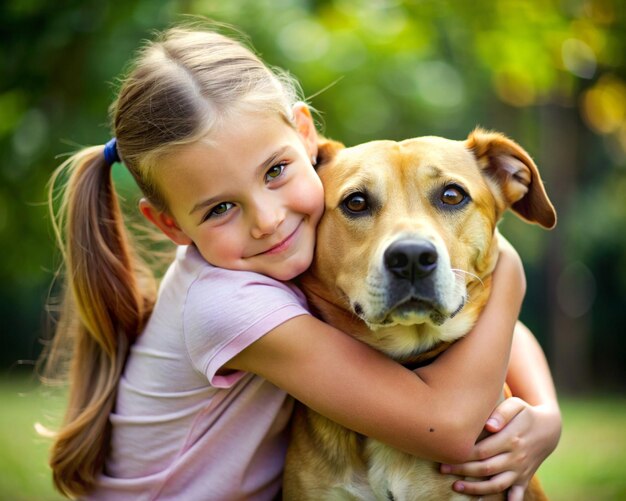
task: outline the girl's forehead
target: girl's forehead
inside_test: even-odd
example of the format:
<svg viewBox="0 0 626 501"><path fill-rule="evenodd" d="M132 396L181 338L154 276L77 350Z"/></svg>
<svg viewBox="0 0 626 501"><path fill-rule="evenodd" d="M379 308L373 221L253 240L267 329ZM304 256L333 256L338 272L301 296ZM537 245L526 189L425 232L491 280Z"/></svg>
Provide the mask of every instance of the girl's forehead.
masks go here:
<svg viewBox="0 0 626 501"><path fill-rule="evenodd" d="M290 117L282 111L258 109L245 109L236 109L225 115L220 120L215 129L215 133L219 133L224 131L241 132L250 128L261 127L265 126L280 127L286 126L290 128L295 128Z"/></svg>
<svg viewBox="0 0 626 501"><path fill-rule="evenodd" d="M253 139L257 137L267 136L270 133L276 133L285 128L293 128L290 122L277 114L263 114L257 113L253 114L239 113L223 118L195 141L181 147L200 144L218 150L225 148L232 148L233 144L238 142L242 143L250 144Z"/></svg>
<svg viewBox="0 0 626 501"><path fill-rule="evenodd" d="M274 154L287 148L299 148L304 147L295 129L287 120L276 113L270 114L250 114L241 113L229 116L220 126L202 136L196 141L177 147L163 157L157 176L166 182L173 181L179 176L184 176L199 167L205 172L218 168L223 172L228 172L232 169L239 170L260 165Z"/></svg>
<svg viewBox="0 0 626 501"><path fill-rule="evenodd" d="M215 151L231 147L233 141L244 143L249 145L255 137L265 135L269 132L276 132L286 127L291 130L295 130L294 126L284 114L257 111L253 113L239 110L220 117L219 120L212 120L205 128L204 132L199 135L197 139L186 143L176 145L169 148L160 155L157 163L170 164L188 153L201 147L204 149L209 148Z"/></svg>

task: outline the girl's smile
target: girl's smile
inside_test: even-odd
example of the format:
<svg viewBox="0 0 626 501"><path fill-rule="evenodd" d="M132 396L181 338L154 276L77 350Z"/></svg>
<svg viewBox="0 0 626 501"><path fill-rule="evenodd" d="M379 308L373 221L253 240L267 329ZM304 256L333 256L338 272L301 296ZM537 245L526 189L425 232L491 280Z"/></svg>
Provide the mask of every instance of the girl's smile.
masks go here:
<svg viewBox="0 0 626 501"><path fill-rule="evenodd" d="M167 202L168 212L158 212L146 201L142 201L141 211L178 244L194 244L209 263L223 268L258 272L280 280L291 279L306 270L312 261L316 227L323 211L323 188L310 160L316 153L317 137L307 106L297 104L294 108L295 129L277 116L258 115L230 118L224 127L212 134L210 142L200 141L185 146L162 160L156 173L158 185Z"/></svg>
<svg viewBox="0 0 626 501"><path fill-rule="evenodd" d="M256 255L263 255L261 254L272 255L279 255L287 251L294 245L295 245L295 241L299 235L299 231L303 224L302 220L297 226L293 232L287 236L284 240L280 241L275 245L265 251L260 252Z"/></svg>

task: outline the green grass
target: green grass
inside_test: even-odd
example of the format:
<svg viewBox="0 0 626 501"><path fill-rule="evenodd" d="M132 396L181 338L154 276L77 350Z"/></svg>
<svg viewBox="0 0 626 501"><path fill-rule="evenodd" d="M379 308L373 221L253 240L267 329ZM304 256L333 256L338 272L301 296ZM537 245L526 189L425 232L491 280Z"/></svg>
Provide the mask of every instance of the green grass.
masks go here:
<svg viewBox="0 0 626 501"><path fill-rule="evenodd" d="M50 442L36 433L34 426L36 422L50 426L57 422L62 412L62 400L58 397L53 397L48 390L42 390L34 379L0 379L0 499L16 501L49 501L65 499L54 492L49 471L47 467L47 452Z"/></svg>
<svg viewBox="0 0 626 501"><path fill-rule="evenodd" d="M564 421L564 430L559 447L540 469L539 475L546 491L552 501L616 501L626 499L626 398L593 397L582 399L563 399L562 406ZM0 379L0 498L15 501L50 501L62 499L53 489L46 463L48 441L36 434L34 427L36 422L52 426L62 413L62 400L37 387L36 382L23 379Z"/></svg>
<svg viewBox="0 0 626 501"><path fill-rule="evenodd" d="M544 486L552 501L617 501L626 499L626 398L595 397L586 399L566 400L561 402L563 418L563 431L560 443L556 450L546 461L539 470L539 475Z"/></svg>

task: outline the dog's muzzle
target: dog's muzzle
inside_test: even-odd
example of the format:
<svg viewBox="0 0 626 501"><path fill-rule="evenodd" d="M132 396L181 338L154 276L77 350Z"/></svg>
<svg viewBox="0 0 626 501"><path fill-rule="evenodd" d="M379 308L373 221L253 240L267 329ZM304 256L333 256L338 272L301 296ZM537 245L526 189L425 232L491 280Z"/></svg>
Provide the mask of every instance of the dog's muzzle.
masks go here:
<svg viewBox="0 0 626 501"><path fill-rule="evenodd" d="M438 287L437 270L439 263L439 255L435 246L430 240L413 238L397 240L388 246L383 255L383 265L388 274L388 288L386 296L387 321L396 322L402 322L419 316L428 317L432 323L439 325L443 323L448 316L444 312L442 307L441 292Z"/></svg>
<svg viewBox="0 0 626 501"><path fill-rule="evenodd" d="M355 296L351 303L352 311L374 329L396 325L416 325L426 323L439 326L455 315L463 308L464 292L457 282L444 246L439 247L435 241L421 237L403 237L391 242L384 248L378 265L371 268L366 281L365 294Z"/></svg>
<svg viewBox="0 0 626 501"><path fill-rule="evenodd" d="M438 254L434 245L427 240L406 239L394 242L388 247L384 253L384 264L386 269L398 278L402 280L407 280L411 285L415 285L418 281L429 275L436 269L438 260Z"/></svg>

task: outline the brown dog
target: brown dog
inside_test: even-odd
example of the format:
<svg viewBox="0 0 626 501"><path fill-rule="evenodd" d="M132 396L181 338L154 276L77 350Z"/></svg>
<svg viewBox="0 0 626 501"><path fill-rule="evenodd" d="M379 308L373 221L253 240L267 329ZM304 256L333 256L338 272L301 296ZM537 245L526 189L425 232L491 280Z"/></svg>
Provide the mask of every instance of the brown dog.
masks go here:
<svg viewBox="0 0 626 501"><path fill-rule="evenodd" d="M527 153L518 145L502 135L477 129L463 142L434 137L421 137L400 142L376 141L349 148L329 140L320 146L319 170L325 189L326 210L319 227L315 261L300 283L314 311L327 322L407 365L430 359L470 330L487 300L498 251L496 225L508 207L525 220L551 229L556 223L556 213L547 196L536 166ZM355 433L301 406L294 417L292 442L288 453L284 484L284 499L297 500L353 499L436 500L471 499L451 491L452 477L441 475L434 463L416 458ZM537 484L532 483L525 499L545 499Z"/></svg>

